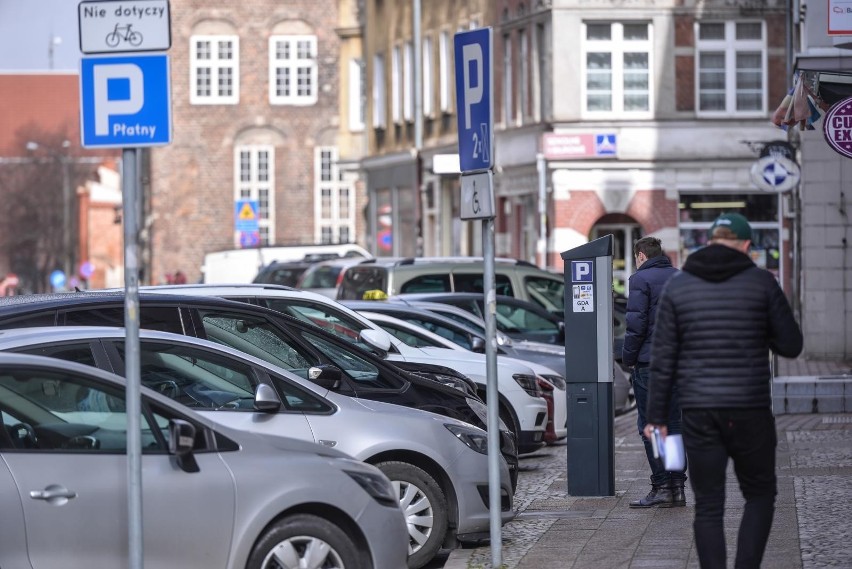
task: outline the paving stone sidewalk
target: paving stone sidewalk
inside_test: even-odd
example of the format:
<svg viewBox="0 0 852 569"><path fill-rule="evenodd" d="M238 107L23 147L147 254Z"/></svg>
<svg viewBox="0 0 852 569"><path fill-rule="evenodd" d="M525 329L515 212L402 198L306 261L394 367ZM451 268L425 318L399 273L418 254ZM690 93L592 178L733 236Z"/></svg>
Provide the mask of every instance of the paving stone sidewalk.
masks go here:
<svg viewBox="0 0 852 569"><path fill-rule="evenodd" d="M646 494L649 488L648 471L643 447L636 431L636 411L615 419L615 497L574 497L567 495L567 445L552 446L523 458L515 506L519 513L516 519L503 527L501 556L505 569L532 569L699 568L692 535L693 497L687 483L687 508L634 510L627 503ZM852 500L852 414L806 414L777 416L779 489L775 520L762 567L774 569L813 569L825 567L852 568L852 542L846 537ZM743 502L731 468L728 470L726 532L731 567ZM443 569L491 569L492 550L489 545L451 551Z"/></svg>

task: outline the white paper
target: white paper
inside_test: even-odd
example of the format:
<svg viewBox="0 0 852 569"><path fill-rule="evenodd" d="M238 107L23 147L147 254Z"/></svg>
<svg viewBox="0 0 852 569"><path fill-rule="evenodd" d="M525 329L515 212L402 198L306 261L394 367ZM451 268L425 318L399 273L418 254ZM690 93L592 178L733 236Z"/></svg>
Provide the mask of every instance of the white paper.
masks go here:
<svg viewBox="0 0 852 569"><path fill-rule="evenodd" d="M682 471L685 466L685 452L681 434L667 435L664 442L663 456L665 469L669 471Z"/></svg>

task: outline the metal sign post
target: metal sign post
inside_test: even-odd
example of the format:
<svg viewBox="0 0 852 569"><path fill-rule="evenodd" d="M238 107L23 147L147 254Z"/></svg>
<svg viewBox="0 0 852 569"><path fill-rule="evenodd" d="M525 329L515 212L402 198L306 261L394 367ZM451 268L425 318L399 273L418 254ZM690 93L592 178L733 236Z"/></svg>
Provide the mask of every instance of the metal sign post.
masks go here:
<svg viewBox="0 0 852 569"><path fill-rule="evenodd" d="M487 409L490 542L493 568L502 565L502 524L501 517L499 395L497 384L496 310L494 208L493 178L492 172L494 151L493 136L493 76L492 69L493 33L491 27L457 33L454 37L459 153L461 175L461 220L482 219L482 234L484 265L483 281L485 300L486 366L486 397Z"/></svg>
<svg viewBox="0 0 852 569"><path fill-rule="evenodd" d="M124 56L121 52L164 50L170 47L170 14L168 0L84 1L78 5L81 51L88 53L117 52L113 57L82 57L80 73L81 135L83 148L122 148L121 172L123 199L125 295L125 361L127 432L128 566L132 569L143 569L143 517L141 427L141 384L139 330L139 216L141 209L138 147L166 145L171 142L171 110L168 55L162 54Z"/></svg>

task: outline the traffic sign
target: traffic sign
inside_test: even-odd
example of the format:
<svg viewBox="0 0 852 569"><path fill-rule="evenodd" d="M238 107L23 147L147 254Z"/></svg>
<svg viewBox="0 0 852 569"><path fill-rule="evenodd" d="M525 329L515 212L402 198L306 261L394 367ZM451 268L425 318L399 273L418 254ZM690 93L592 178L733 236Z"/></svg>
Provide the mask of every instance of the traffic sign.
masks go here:
<svg viewBox="0 0 852 569"><path fill-rule="evenodd" d="M135 147L165 145L171 141L171 112L168 56L162 54L106 57L83 57L81 61L80 82L81 117L82 147Z"/></svg>
<svg viewBox="0 0 852 569"><path fill-rule="evenodd" d="M242 199L235 202L235 230L246 233L259 232L259 200L254 200Z"/></svg>
<svg viewBox="0 0 852 569"><path fill-rule="evenodd" d="M493 37L492 28L488 27L454 34L455 73L459 148L461 172L470 172L486 170L493 166L494 145L493 124L493 78L492 67Z"/></svg>
<svg viewBox="0 0 852 569"><path fill-rule="evenodd" d="M460 218L464 220L475 219L489 219L494 217L494 200L492 171L488 171L479 173L461 174L461 197Z"/></svg>
<svg viewBox="0 0 852 569"><path fill-rule="evenodd" d="M164 51L169 49L171 43L170 28L170 14L168 0L95 0L83 0L78 6L78 14L80 50L86 54L148 51Z"/></svg>

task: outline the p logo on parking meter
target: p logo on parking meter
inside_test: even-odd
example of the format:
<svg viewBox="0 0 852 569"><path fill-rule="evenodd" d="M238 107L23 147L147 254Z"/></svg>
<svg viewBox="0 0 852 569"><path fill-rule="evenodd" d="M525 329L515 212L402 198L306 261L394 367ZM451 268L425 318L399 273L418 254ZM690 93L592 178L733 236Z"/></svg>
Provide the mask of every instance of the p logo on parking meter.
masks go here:
<svg viewBox="0 0 852 569"><path fill-rule="evenodd" d="M593 261L572 261L571 266L572 282L593 282Z"/></svg>
<svg viewBox="0 0 852 569"><path fill-rule="evenodd" d="M95 66L92 71L94 82L95 133L99 136L109 136L109 117L117 115L131 115L140 111L144 103L144 81L142 72L138 65L132 64L120 64ZM110 99L110 82L127 84L126 97Z"/></svg>

